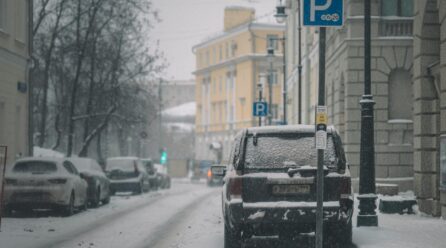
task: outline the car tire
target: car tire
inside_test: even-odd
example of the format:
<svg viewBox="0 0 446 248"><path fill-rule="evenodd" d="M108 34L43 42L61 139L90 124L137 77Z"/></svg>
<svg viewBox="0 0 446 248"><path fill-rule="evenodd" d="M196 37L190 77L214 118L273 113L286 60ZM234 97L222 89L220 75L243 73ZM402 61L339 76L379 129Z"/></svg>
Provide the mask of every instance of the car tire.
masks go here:
<svg viewBox="0 0 446 248"><path fill-rule="evenodd" d="M143 193L144 191L142 182L140 182L138 186L137 185L133 193L136 195L139 195Z"/></svg>
<svg viewBox="0 0 446 248"><path fill-rule="evenodd" d="M91 202L91 206L92 208L96 208L99 207L100 203L100 197L101 191L99 187L98 187L95 193L94 199Z"/></svg>
<svg viewBox="0 0 446 248"><path fill-rule="evenodd" d="M240 232L234 231L229 229L225 223L224 230L224 248L240 248L242 243L241 234Z"/></svg>
<svg viewBox="0 0 446 248"><path fill-rule="evenodd" d="M339 245L339 247L350 247L352 243L352 221L350 220L351 221L347 224L341 224L339 230L339 232L337 236L337 242Z"/></svg>
<svg viewBox="0 0 446 248"><path fill-rule="evenodd" d="M69 202L68 205L63 208L62 212L63 216L68 217L73 215L74 214L74 210L75 206L74 205L75 199L75 195L73 191L70 196Z"/></svg>
<svg viewBox="0 0 446 248"><path fill-rule="evenodd" d="M12 208L5 206L4 206L1 214L2 214L3 217L7 217L12 216L13 210Z"/></svg>
<svg viewBox="0 0 446 248"><path fill-rule="evenodd" d="M102 204L105 205L109 203L110 203L110 193L109 196L108 194L106 198L102 200Z"/></svg>

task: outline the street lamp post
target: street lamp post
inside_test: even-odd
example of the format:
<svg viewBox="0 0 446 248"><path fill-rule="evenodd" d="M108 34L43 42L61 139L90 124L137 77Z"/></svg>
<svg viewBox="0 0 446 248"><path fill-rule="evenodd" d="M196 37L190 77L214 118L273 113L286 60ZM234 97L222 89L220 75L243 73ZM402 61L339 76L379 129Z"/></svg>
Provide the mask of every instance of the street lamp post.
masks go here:
<svg viewBox="0 0 446 248"><path fill-rule="evenodd" d="M262 73L262 74L259 75L259 82L257 86L258 88L259 93L259 97L258 101L261 102L263 101L263 90L265 83L265 79L266 75ZM260 115L258 121L258 126L262 126L262 118Z"/></svg>
<svg viewBox="0 0 446 248"><path fill-rule="evenodd" d="M297 19L298 19L298 124L302 124L302 55L301 57L302 51L301 46L302 42L301 37L301 33L302 28L301 23L301 2L302 1L298 0L298 13L299 15Z"/></svg>
<svg viewBox="0 0 446 248"><path fill-rule="evenodd" d="M287 84L286 53L286 45L285 40L286 42L285 32L283 38L281 38L275 39L282 41L283 52L283 88L282 92L283 100L283 118L282 125L287 125ZM275 17L277 22L279 23L283 23L287 20L287 15L285 11L285 4L283 0L279 0L277 5L276 8L276 12Z"/></svg>
<svg viewBox="0 0 446 248"><path fill-rule="evenodd" d="M270 46L268 48L268 55L267 55L269 62L270 66L268 76L269 74L268 81L269 98L268 105L268 125L272 125L272 106L273 104L272 99L272 95L273 89L272 91L273 77L273 66L274 52L274 48L272 42L270 42Z"/></svg>
<svg viewBox="0 0 446 248"><path fill-rule="evenodd" d="M359 193L359 212L357 218L357 226L378 226L378 218L375 211L376 207L376 190L375 185L374 132L374 106L375 102L371 93L371 16L371 0L365 0L364 3L364 94L360 102L361 108L361 135L360 158L360 170Z"/></svg>

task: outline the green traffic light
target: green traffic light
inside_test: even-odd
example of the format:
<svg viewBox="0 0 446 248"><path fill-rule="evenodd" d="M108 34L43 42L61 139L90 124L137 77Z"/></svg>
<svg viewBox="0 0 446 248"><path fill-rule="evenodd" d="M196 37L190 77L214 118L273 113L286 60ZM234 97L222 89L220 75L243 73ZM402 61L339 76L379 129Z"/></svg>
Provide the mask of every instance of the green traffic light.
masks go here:
<svg viewBox="0 0 446 248"><path fill-rule="evenodd" d="M161 153L160 162L162 164L166 164L167 160L167 153L168 152L164 151Z"/></svg>

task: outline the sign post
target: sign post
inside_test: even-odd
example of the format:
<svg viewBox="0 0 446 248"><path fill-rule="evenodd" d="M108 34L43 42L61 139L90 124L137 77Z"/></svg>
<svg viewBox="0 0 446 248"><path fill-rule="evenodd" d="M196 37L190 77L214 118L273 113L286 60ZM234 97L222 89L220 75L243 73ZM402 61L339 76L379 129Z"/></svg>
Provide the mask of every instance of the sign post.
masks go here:
<svg viewBox="0 0 446 248"><path fill-rule="evenodd" d="M314 26L319 27L319 72L318 95L318 102L316 110L315 133L317 156L317 200L316 223L316 248L323 248L323 205L324 183L324 150L326 149L327 141L327 116L325 102L325 62L326 32L326 27L333 26L343 26L343 0L303 0L303 26Z"/></svg>
<svg viewBox="0 0 446 248"><path fill-rule="evenodd" d="M3 200L4 196L5 175L6 170L7 152L7 146L1 145L0 146L0 166L2 166L1 170L0 170L2 174L1 175L1 181L0 188L1 186L0 193L1 193L0 198L0 231L1 229L1 225L2 217L4 210Z"/></svg>

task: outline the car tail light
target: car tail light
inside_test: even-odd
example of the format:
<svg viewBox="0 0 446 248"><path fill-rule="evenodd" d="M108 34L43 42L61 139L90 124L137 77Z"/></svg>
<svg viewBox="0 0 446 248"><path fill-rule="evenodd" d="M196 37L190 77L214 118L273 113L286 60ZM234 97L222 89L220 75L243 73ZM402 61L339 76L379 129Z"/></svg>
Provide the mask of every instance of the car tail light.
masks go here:
<svg viewBox="0 0 446 248"><path fill-rule="evenodd" d="M207 177L210 178L212 177L212 172L210 168L207 173Z"/></svg>
<svg viewBox="0 0 446 248"><path fill-rule="evenodd" d="M49 179L48 181L53 184L65 184L67 181L67 179Z"/></svg>
<svg viewBox="0 0 446 248"><path fill-rule="evenodd" d="M339 191L340 206L343 208L351 208L352 201L353 201L351 193L351 182L350 178L346 177L342 178L341 178L340 182Z"/></svg>
<svg viewBox="0 0 446 248"><path fill-rule="evenodd" d="M227 192L229 201L230 200L233 199L240 199L242 198L242 194L243 184L242 177L233 177L229 179L228 184L228 192Z"/></svg>
<svg viewBox="0 0 446 248"><path fill-rule="evenodd" d="M17 185L17 179L13 179L7 178L6 177L5 182L7 185Z"/></svg>

